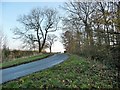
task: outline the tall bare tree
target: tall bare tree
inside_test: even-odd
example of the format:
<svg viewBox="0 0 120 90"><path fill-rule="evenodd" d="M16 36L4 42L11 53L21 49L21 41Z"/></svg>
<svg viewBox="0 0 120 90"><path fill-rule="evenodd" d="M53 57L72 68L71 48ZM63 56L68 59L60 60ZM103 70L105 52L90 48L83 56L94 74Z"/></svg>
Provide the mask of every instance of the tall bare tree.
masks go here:
<svg viewBox="0 0 120 90"><path fill-rule="evenodd" d="M69 13L67 17L65 18L67 19L63 19L63 24L66 20L66 25L65 23L64 27L68 27L71 28L69 31L72 29L74 33L75 39L76 37L75 41L76 45L71 45L74 46L75 46L76 51L78 50L79 53L81 51L79 51L81 47L84 47L84 50L88 51L85 53L92 54L91 51L93 49L91 49L94 45L94 32L92 28L92 15L93 15L96 8L95 9L96 5L97 4L90 2L76 2L72 1L74 2L68 2L64 4L66 5L62 7L63 9L67 11L67 13ZM87 50L88 49L90 50Z"/></svg>
<svg viewBox="0 0 120 90"><path fill-rule="evenodd" d="M45 44L47 36L49 32L53 32L57 30L57 27L59 19L57 12L55 9L52 9L48 8L50 9L45 8L45 9L36 8L32 10L31 11L28 15L26 15L20 16L18 20L23 26L23 28L22 29L18 28L15 28L14 30L14 34L20 36L16 38L21 38L23 41L25 38L29 38L28 40L31 40L30 38L31 38L30 36L34 37L32 39L32 44L33 43L37 42L38 43L39 51L40 52L41 52ZM27 43L28 43L28 41L24 42Z"/></svg>
<svg viewBox="0 0 120 90"><path fill-rule="evenodd" d="M80 23L79 26L80 26L80 24L85 28L83 29L85 32L85 38L86 38L89 45L92 45L93 43L93 39L92 35L93 37L93 32L91 28L92 19L91 18L93 17L91 17L95 10L96 4L95 4L91 2L67 2L69 3L65 3L65 7L62 8L64 9L70 13L71 15L70 20L76 21ZM78 26L76 23L77 27L78 27ZM79 30L81 29L79 28L78 28Z"/></svg>
<svg viewBox="0 0 120 90"><path fill-rule="evenodd" d="M54 34L49 34L47 38L47 45L49 48L51 54L52 50L52 45L53 45L56 40L57 42L57 36Z"/></svg>

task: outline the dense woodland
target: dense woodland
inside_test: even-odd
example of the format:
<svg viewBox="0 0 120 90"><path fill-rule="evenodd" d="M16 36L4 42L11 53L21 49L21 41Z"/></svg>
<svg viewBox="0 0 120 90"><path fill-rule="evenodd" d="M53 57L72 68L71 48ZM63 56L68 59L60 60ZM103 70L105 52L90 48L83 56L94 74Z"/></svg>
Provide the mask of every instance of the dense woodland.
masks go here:
<svg viewBox="0 0 120 90"><path fill-rule="evenodd" d="M120 83L119 79L120 80L120 57L120 2L78 2L67 2L62 8L66 11L67 15L67 16L63 18L63 30L64 32L62 36L63 41L65 48L67 52L76 54L84 56L92 60L98 60L111 68L113 68L117 70L118 72L118 77L115 79L118 80Z"/></svg>

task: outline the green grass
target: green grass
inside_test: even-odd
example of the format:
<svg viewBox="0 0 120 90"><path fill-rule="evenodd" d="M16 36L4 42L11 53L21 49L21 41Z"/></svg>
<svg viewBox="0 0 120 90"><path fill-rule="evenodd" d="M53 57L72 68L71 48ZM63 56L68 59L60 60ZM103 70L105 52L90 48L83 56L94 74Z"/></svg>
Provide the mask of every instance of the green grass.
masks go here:
<svg viewBox="0 0 120 90"><path fill-rule="evenodd" d="M37 60L38 59L44 58L50 55L51 54L39 54L41 55L29 56L31 57L20 58L12 60L7 61L2 63L0 63L0 68L7 68L7 67L19 65L25 63Z"/></svg>
<svg viewBox="0 0 120 90"><path fill-rule="evenodd" d="M32 74L21 78L20 79L8 82L2 85L4 89L5 88L113 88L113 82L115 86L116 84L113 78L115 72L112 70L108 70L106 66L100 63L101 62L86 60L88 59L84 58L75 55L71 55L69 58L69 59L62 63L51 68L38 72Z"/></svg>

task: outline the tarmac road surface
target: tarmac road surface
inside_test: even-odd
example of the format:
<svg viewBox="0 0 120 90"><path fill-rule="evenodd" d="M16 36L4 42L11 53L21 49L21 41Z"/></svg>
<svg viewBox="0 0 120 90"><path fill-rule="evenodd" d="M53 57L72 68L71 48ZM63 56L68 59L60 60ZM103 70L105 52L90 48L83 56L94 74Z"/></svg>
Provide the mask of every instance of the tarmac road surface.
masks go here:
<svg viewBox="0 0 120 90"><path fill-rule="evenodd" d="M4 83L8 81L16 79L21 77L24 76L31 74L35 72L40 71L44 69L49 68L66 60L67 60L68 56L69 55L63 54L56 54L54 55L44 59L28 63L12 67L4 69L0 69L0 84Z"/></svg>

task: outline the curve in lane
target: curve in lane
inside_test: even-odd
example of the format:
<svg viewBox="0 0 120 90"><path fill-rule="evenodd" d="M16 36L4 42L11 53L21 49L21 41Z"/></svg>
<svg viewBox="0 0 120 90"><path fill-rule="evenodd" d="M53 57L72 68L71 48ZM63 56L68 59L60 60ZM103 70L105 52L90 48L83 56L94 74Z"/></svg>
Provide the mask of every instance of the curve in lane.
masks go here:
<svg viewBox="0 0 120 90"><path fill-rule="evenodd" d="M12 67L4 69L1 69L0 72L2 72L2 75L1 73L0 77L2 77L2 81L1 79L0 84L4 83L5 82L19 78L23 76L25 76L35 72L40 71L47 68L51 67L64 61L65 60L67 60L68 56L69 55L63 54L56 54L54 55L49 57L41 60L28 63Z"/></svg>

